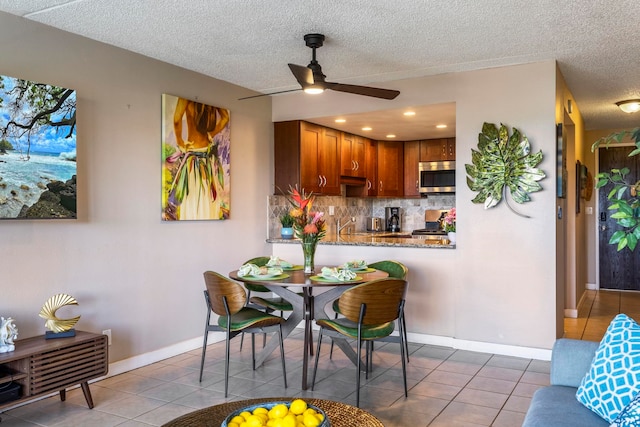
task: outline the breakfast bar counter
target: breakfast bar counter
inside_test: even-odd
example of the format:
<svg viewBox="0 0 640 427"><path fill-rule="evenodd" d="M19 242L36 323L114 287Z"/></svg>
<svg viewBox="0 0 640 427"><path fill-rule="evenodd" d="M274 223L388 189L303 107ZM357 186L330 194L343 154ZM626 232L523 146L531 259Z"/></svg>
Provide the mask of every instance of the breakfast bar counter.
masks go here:
<svg viewBox="0 0 640 427"><path fill-rule="evenodd" d="M317 243L321 245L367 246L392 247L423 248L454 249L456 245L452 245L444 235L442 239L432 238L425 239L417 238L412 238L409 233L377 233L360 232L352 234L327 235ZM268 238L267 243L300 244L300 240L294 239Z"/></svg>

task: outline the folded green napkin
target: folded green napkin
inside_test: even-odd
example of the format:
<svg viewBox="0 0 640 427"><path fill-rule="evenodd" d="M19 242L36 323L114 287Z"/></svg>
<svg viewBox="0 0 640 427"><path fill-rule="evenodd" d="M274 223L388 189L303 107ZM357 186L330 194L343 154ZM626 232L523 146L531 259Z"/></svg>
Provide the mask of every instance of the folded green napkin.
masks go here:
<svg viewBox="0 0 640 427"><path fill-rule="evenodd" d="M346 269L333 268L327 267L323 267L320 276L327 279L342 281L348 281L352 280L356 278L356 273L350 270Z"/></svg>
<svg viewBox="0 0 640 427"><path fill-rule="evenodd" d="M276 267L289 268L293 267L293 264L291 263L281 259L277 256L271 256L269 261L266 265L270 267Z"/></svg>
<svg viewBox="0 0 640 427"><path fill-rule="evenodd" d="M274 276L282 274L283 270L279 267L260 267L252 263L248 263L243 265L239 268L237 273L239 277L252 276L262 276L269 275Z"/></svg>
<svg viewBox="0 0 640 427"><path fill-rule="evenodd" d="M342 267L346 269L357 270L362 269L366 269L367 267L367 263L363 260L352 260L354 261L349 261L345 263Z"/></svg>

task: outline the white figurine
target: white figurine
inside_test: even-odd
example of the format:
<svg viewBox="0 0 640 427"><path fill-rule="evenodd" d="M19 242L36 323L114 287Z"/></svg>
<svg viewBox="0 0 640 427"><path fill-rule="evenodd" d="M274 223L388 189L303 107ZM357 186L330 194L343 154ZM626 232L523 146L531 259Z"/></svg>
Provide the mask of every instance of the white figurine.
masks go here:
<svg viewBox="0 0 640 427"><path fill-rule="evenodd" d="M17 338L18 332L17 327L13 323L14 320L10 317L6 319L4 317L0 317L0 353L10 352L15 350L14 340Z"/></svg>

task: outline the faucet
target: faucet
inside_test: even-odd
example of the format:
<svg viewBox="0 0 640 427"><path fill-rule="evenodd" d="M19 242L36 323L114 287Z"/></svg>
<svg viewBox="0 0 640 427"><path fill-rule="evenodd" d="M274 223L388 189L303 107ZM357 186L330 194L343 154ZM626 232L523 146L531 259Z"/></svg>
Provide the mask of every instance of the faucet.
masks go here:
<svg viewBox="0 0 640 427"><path fill-rule="evenodd" d="M341 231L345 228L349 226L352 222L354 223L356 222L356 218L355 217L351 217L344 225L341 225L341 222L339 218L337 221L337 235L340 235Z"/></svg>

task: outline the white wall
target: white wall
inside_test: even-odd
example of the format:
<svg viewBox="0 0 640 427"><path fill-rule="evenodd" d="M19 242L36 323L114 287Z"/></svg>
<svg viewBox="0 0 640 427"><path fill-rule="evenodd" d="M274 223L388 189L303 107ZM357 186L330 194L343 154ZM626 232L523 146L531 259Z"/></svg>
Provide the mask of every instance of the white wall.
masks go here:
<svg viewBox="0 0 640 427"><path fill-rule="evenodd" d="M370 252L373 257L396 258L409 264L411 282L407 310L409 331L437 336L443 336L472 342L545 349L550 349L559 331L556 302L555 139L556 67L554 61L405 80L394 83L393 87L402 91L395 101L381 101L328 91L316 99L299 94L273 97L273 121L300 118L308 118L366 110L387 109L456 101L457 186L456 205L458 214L457 249L451 250L398 249ZM534 151L543 150L544 160L539 167L546 172L547 178L540 182L545 190L532 194L533 201L523 205L513 204L515 209L532 218L523 218L510 211L504 202L489 210L470 202L477 194L468 190L464 165L471 162L471 149L477 147L478 135L485 121L517 128L528 137ZM335 262L337 254L349 255L338 251L328 251L319 246L318 262Z"/></svg>
<svg viewBox="0 0 640 427"><path fill-rule="evenodd" d="M272 187L272 131L270 99L236 101L250 92L227 83L9 15L0 13L0 74L73 88L77 91L78 220L8 220L0 222L0 267L2 284L0 315L14 317L22 338L44 333L43 320L38 317L41 306L50 296L61 292L73 295L79 302L79 307L60 309L59 316L81 315L77 329L99 332L110 327L113 337L110 355L111 362L150 352L194 338L201 339L205 312L202 272L209 269L225 273L249 257L267 252L265 219L267 194ZM176 95L231 109L231 220L161 223L161 93Z"/></svg>

